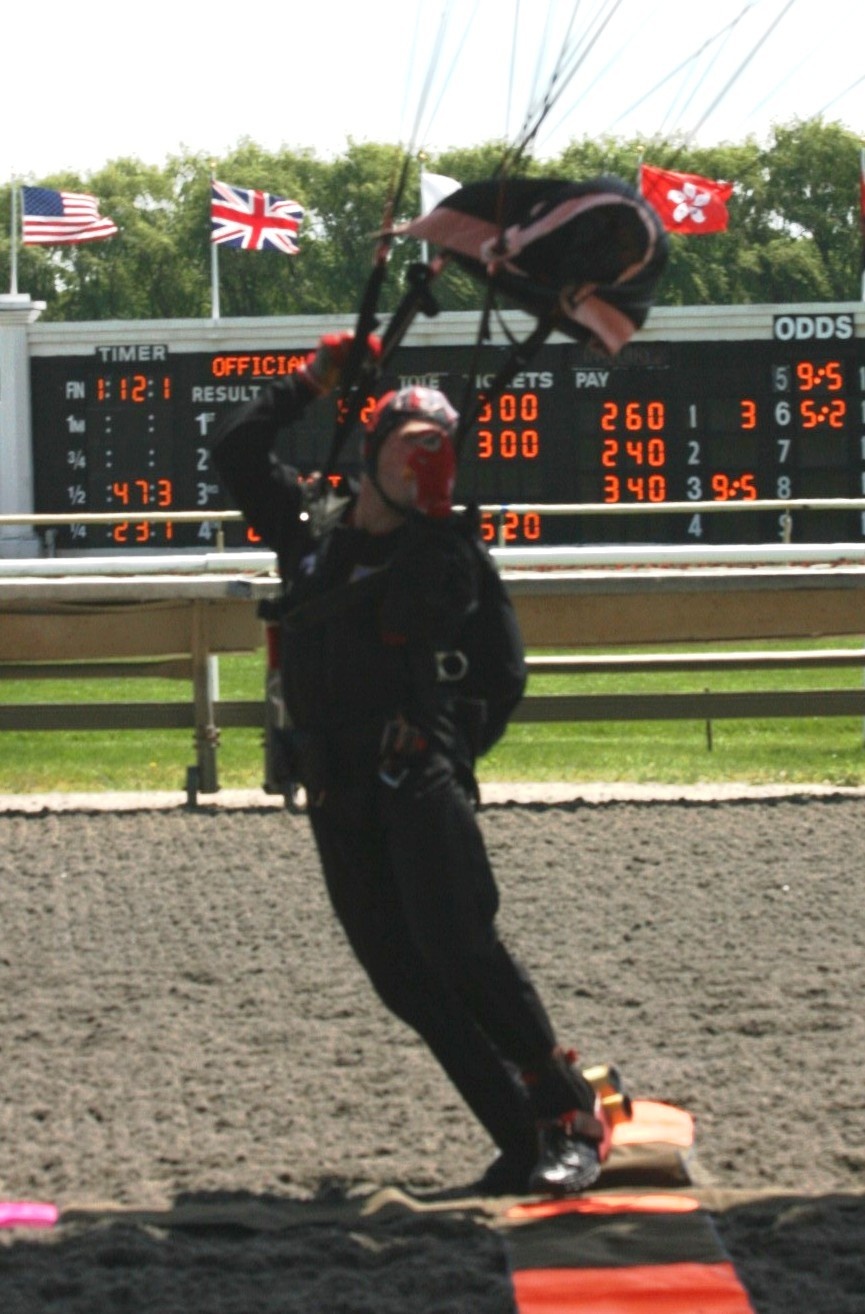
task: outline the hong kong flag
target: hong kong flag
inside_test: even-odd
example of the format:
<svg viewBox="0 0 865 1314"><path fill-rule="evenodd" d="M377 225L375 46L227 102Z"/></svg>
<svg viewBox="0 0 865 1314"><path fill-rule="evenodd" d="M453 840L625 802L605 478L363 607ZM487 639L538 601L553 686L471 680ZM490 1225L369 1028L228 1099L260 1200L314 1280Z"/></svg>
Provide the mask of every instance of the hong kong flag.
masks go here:
<svg viewBox="0 0 865 1314"><path fill-rule="evenodd" d="M696 175L666 170L643 164L640 169L640 192L653 206L667 231L688 234L712 233L727 230L729 217L726 204L733 192L733 183L714 181Z"/></svg>

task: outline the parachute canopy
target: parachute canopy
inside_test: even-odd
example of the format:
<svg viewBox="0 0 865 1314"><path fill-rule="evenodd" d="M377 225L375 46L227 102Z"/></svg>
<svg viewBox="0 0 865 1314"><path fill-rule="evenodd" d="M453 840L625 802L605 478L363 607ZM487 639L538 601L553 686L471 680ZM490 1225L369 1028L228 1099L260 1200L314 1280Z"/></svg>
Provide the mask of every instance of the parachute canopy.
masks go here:
<svg viewBox="0 0 865 1314"><path fill-rule="evenodd" d="M501 179L468 184L449 195L429 212L396 230L437 245L467 271L523 309L577 340L596 340L611 355L619 351L644 322L652 305L655 287L667 260L667 238L656 212L632 187L617 177L603 176L580 183L551 179Z"/></svg>

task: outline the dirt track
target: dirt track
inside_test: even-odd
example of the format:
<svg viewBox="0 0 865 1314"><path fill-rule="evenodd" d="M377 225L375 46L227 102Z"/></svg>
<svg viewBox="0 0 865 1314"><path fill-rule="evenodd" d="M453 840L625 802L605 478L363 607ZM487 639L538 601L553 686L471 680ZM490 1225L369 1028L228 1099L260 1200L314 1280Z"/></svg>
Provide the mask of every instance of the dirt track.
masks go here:
<svg viewBox="0 0 865 1314"><path fill-rule="evenodd" d="M305 821L274 808L0 813L0 986L0 1197L51 1200L62 1207L105 1201L150 1208L241 1192L255 1200L365 1192L390 1184L421 1192L470 1180L492 1151L420 1044L381 1009L351 958L326 904ZM491 806L482 815L503 894L502 932L534 973L565 1042L578 1044L587 1062L616 1059L636 1092L684 1104L697 1115L699 1178L724 1189L770 1191L773 1198L728 1210L718 1221L760 1314L865 1312L865 1147L862 1134L865 972L862 861L865 844L865 798L827 795L702 802L644 801ZM462 1220L393 1221L363 1246L344 1229L314 1226L246 1242L124 1226L7 1239L0 1256L0 1303L5 1311L92 1310L111 1300L128 1311L379 1310L505 1312L511 1304L496 1238Z"/></svg>

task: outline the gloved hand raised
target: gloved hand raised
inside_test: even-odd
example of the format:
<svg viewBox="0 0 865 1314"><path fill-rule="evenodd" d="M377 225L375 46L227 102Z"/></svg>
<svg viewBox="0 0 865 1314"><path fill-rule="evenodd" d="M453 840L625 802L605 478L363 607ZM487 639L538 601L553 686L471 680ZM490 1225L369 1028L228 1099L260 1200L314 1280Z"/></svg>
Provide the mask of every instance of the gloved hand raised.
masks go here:
<svg viewBox="0 0 865 1314"><path fill-rule="evenodd" d="M311 391L317 396L323 396L331 392L339 385L343 371L354 345L354 333L342 331L323 335L316 351L310 353L300 371L303 375ZM373 359L377 359L381 351L381 342L374 334L368 338L368 350Z"/></svg>

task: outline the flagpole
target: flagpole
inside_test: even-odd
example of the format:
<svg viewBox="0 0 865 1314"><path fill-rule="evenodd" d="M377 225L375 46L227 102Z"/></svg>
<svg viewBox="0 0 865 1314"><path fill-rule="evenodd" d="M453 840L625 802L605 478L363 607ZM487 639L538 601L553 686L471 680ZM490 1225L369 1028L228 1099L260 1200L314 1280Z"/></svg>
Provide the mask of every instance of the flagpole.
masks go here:
<svg viewBox="0 0 865 1314"><path fill-rule="evenodd" d="M16 179L13 174L11 189L10 270L10 294L16 296L18 291L18 250L16 213L17 209L16 202L18 187Z"/></svg>
<svg viewBox="0 0 865 1314"><path fill-rule="evenodd" d="M860 151L860 222L861 242L860 246L861 278L860 294L861 300L865 303L865 148Z"/></svg>
<svg viewBox="0 0 865 1314"><path fill-rule="evenodd" d="M217 321L220 317L220 298L218 252L218 244L213 241L213 183L215 179L212 162L210 180L211 184L210 215L211 261L211 318Z"/></svg>
<svg viewBox="0 0 865 1314"><path fill-rule="evenodd" d="M423 184L424 176L424 163L428 157L425 152L421 151L418 153L419 167L419 187L420 213L424 214L424 188ZM421 239L421 260L423 264L429 264L429 249L427 239Z"/></svg>
<svg viewBox="0 0 865 1314"><path fill-rule="evenodd" d="M220 317L219 276L218 265L218 244L211 240L211 297L212 307L211 318L217 321Z"/></svg>

